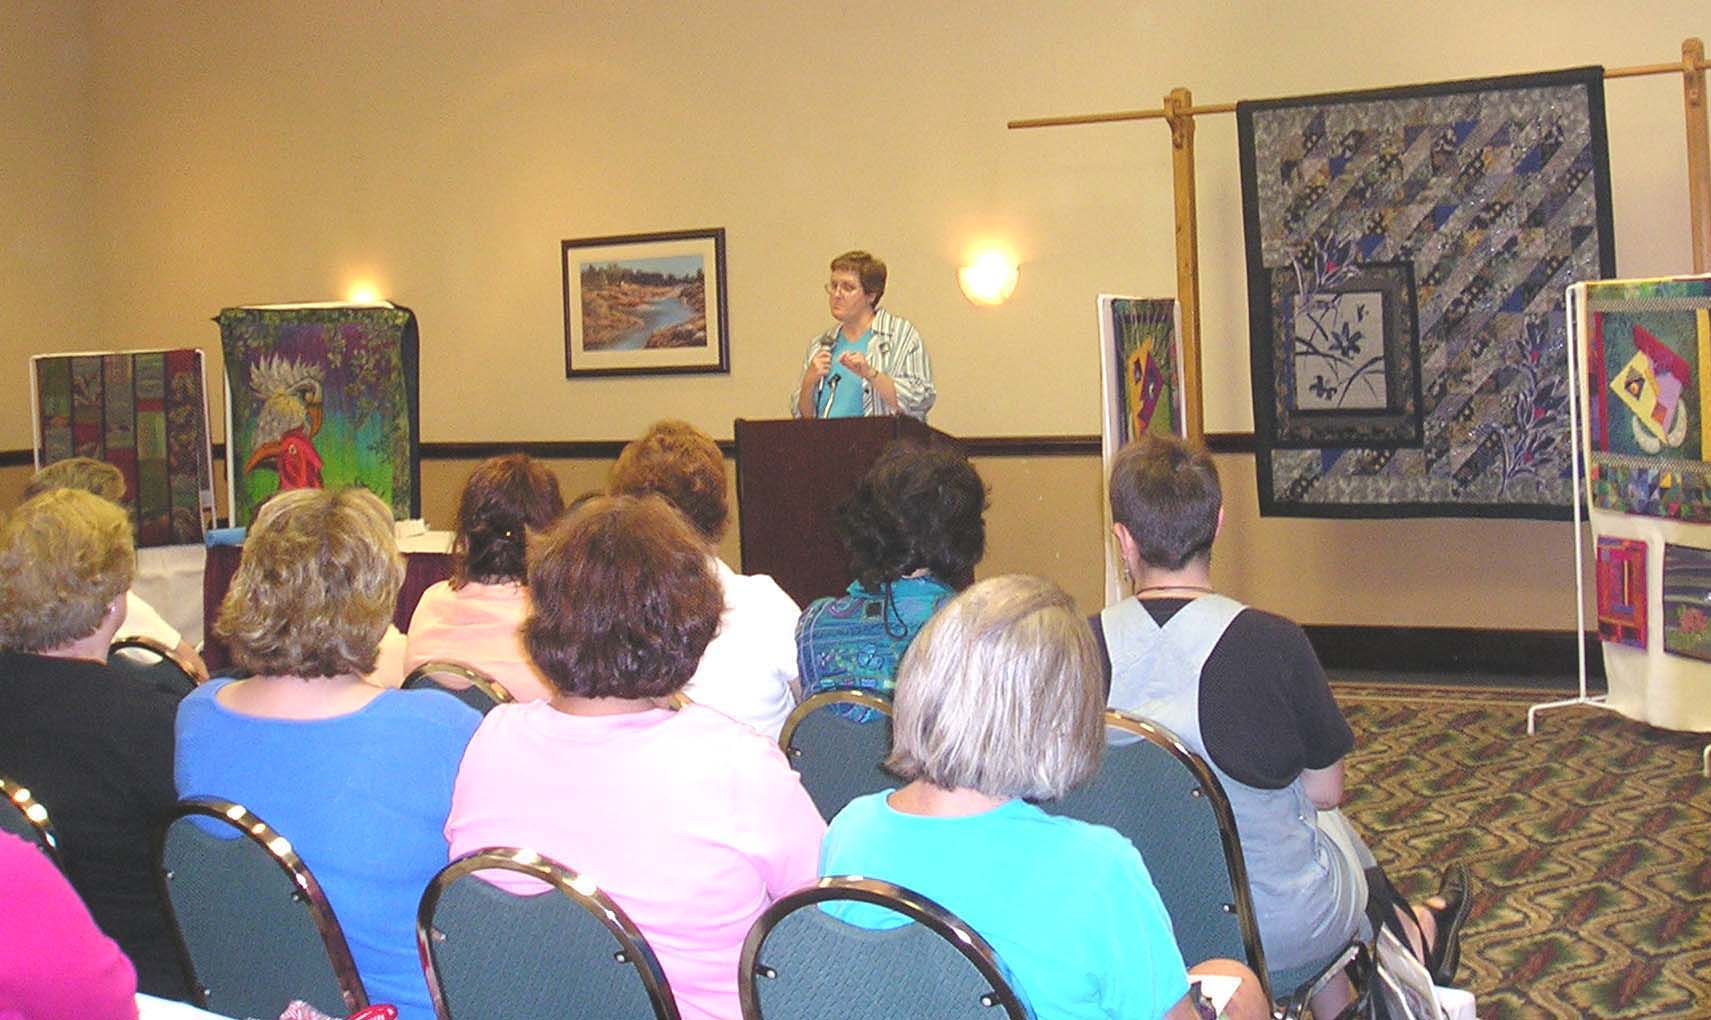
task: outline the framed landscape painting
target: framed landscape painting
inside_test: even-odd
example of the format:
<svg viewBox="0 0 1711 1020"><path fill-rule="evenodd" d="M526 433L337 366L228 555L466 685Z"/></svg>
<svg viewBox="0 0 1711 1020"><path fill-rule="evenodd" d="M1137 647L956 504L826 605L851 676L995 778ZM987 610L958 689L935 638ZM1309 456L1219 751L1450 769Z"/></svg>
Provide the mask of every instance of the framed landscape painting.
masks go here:
<svg viewBox="0 0 1711 1020"><path fill-rule="evenodd" d="M724 230L710 229L565 240L562 245L567 377L631 374L729 373L725 270Z"/></svg>

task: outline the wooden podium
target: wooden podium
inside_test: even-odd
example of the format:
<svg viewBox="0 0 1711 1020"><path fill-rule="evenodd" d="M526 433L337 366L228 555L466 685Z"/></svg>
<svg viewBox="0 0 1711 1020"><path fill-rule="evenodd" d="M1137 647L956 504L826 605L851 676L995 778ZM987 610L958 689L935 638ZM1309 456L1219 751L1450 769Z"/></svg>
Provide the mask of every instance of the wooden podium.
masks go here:
<svg viewBox="0 0 1711 1020"><path fill-rule="evenodd" d="M742 572L768 574L803 607L815 598L843 593L852 579L845 550L834 528L837 510L887 444L898 438L957 446L955 439L909 416L863 418L752 421L740 419L734 421Z"/></svg>

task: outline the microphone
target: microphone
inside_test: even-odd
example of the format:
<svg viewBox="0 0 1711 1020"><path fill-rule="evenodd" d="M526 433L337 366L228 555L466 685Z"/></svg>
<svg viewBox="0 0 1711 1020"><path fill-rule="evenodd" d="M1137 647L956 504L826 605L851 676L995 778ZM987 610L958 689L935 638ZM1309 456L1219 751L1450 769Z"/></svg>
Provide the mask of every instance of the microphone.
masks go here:
<svg viewBox="0 0 1711 1020"><path fill-rule="evenodd" d="M815 398L816 406L820 408L819 417L824 417L825 411L829 409L834 398L839 378L837 374L829 372L826 376L822 376L816 387ZM829 353L836 345L836 331L822 336L819 340L820 350ZM821 403L821 396L825 395L825 402Z"/></svg>

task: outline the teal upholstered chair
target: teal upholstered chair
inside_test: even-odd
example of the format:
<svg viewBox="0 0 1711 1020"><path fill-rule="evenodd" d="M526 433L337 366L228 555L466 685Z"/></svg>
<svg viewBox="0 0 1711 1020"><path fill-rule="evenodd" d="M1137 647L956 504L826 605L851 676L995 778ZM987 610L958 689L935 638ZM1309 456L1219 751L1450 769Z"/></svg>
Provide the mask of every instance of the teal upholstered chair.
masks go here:
<svg viewBox="0 0 1711 1020"><path fill-rule="evenodd" d="M1029 1015L989 944L963 922L931 900L891 883L850 876L829 877L779 899L758 919L745 940L739 971L739 988L744 1020L820 1020L827 1017L872 1018L899 1020L1024 1020ZM874 904L894 911L911 922L891 929L872 930L846 923L821 910L820 904L839 900Z"/></svg>
<svg viewBox="0 0 1711 1020"><path fill-rule="evenodd" d="M779 743L822 816L829 821L849 802L859 796L898 786L898 780L881 768L891 746L891 704L888 700L864 691L832 690L809 697L791 713L781 730ZM846 710L852 706L872 711L870 721L853 721Z"/></svg>
<svg viewBox="0 0 1711 1020"><path fill-rule="evenodd" d="M1243 961L1266 982L1268 997L1279 1016L1299 1016L1311 996L1340 969L1353 963L1358 978L1368 958L1361 943L1353 940L1331 959L1289 971L1268 971L1255 917L1236 823L1220 781L1205 761L1165 727L1126 712L1106 710L1107 728L1131 739L1108 746L1100 772L1090 782L1043 806L1050 811L1115 829L1137 846L1169 915L1184 959L1190 963L1221 957Z"/></svg>
<svg viewBox="0 0 1711 1020"><path fill-rule="evenodd" d="M514 701L513 696L496 680L480 669L463 663L447 660L440 660L422 663L407 675L402 684L403 689L438 689L449 693L484 715L496 705ZM455 685L445 683L447 677L458 677L463 683Z"/></svg>
<svg viewBox="0 0 1711 1020"><path fill-rule="evenodd" d="M368 1006L367 996L340 927L317 881L283 836L240 805L219 799L182 800L160 833L157 845L157 870L198 1006L231 1017L277 1017L292 1000L301 1000L332 1016L343 1016Z"/></svg>
<svg viewBox="0 0 1711 1020"><path fill-rule="evenodd" d="M677 1020L678 1014L667 980L645 938L624 913L590 881L560 863L518 848L488 848L458 857L433 877L421 900L417 921L418 946L439 1020L555 1020L572 1017ZM481 878L481 873L515 873L537 880L542 892L532 895L509 892Z"/></svg>

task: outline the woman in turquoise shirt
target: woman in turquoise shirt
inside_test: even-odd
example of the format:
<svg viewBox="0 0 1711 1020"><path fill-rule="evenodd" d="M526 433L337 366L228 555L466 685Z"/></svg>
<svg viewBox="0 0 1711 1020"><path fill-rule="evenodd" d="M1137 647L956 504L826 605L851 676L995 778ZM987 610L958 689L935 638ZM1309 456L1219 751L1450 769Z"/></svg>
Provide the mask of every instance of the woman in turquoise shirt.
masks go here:
<svg viewBox="0 0 1711 1020"><path fill-rule="evenodd" d="M822 850L822 875L858 874L891 882L927 896L961 918L989 942L1037 1019L1116 1018L1189 1020L1200 1014L1165 910L1136 848L1114 830L1047 813L1028 801L1055 798L1096 771L1103 746L1102 686L1092 634L1069 597L1051 581L1009 574L976 584L947 604L927 624L904 658L895 693L894 745L886 766L909 782L903 788L856 799L833 820ZM1224 1015L1257 1018L1269 1014L1256 976L1234 961L1217 961L1203 969L1243 978ZM898 916L867 904L840 904L833 912L853 923L875 928L897 923Z"/></svg>

